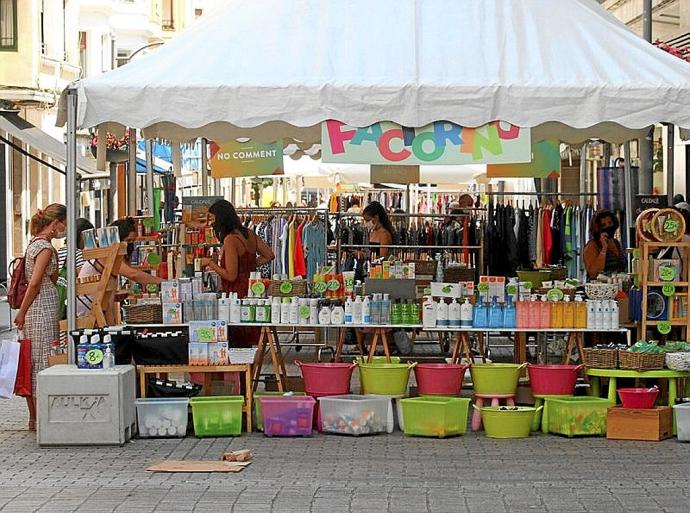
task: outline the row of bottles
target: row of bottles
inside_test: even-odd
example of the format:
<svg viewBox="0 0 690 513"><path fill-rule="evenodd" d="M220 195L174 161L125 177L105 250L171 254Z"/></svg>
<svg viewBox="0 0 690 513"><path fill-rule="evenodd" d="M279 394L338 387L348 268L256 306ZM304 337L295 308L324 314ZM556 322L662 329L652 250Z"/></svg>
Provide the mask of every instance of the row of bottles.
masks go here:
<svg viewBox="0 0 690 513"><path fill-rule="evenodd" d="M423 306L423 325L428 328L439 327L473 327L473 316L474 307L466 297L462 305L457 299L450 303L443 301L435 301L430 297L426 297Z"/></svg>

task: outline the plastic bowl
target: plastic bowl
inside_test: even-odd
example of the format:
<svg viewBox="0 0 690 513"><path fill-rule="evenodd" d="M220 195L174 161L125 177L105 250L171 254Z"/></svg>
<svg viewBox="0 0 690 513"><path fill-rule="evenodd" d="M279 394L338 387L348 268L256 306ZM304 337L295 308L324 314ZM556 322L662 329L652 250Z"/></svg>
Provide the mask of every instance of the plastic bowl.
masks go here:
<svg viewBox="0 0 690 513"><path fill-rule="evenodd" d="M527 364L489 363L483 363L479 364L473 364L470 369L475 393L485 395L513 395L516 393L520 372Z"/></svg>
<svg viewBox="0 0 690 513"><path fill-rule="evenodd" d="M373 363L359 365L360 378L362 389L362 394L386 395L395 396L406 395L410 370L417 364L384 364Z"/></svg>
<svg viewBox="0 0 690 513"><path fill-rule="evenodd" d="M460 394L464 375L468 366L459 364L431 363L423 363L416 366L414 370L417 382L418 392L421 395L445 395L452 396Z"/></svg>
<svg viewBox="0 0 690 513"><path fill-rule="evenodd" d="M620 388L617 391L624 408L637 409L653 409L657 397L659 393L659 388Z"/></svg>
<svg viewBox="0 0 690 513"><path fill-rule="evenodd" d="M511 407L500 406L498 407L484 407L480 409L483 424L486 436L490 438L508 439L525 438L529 436L534 418L536 412L540 410L542 406L538 408L517 406Z"/></svg>
<svg viewBox="0 0 690 513"><path fill-rule="evenodd" d="M535 395L573 395L575 390L577 375L584 365L535 365L529 364L528 369L532 393Z"/></svg>
<svg viewBox="0 0 690 513"><path fill-rule="evenodd" d="M352 373L357 364L339 363L305 363L295 360L295 364L299 367L303 377L306 394L316 397L332 395L341 395L350 393L350 385Z"/></svg>

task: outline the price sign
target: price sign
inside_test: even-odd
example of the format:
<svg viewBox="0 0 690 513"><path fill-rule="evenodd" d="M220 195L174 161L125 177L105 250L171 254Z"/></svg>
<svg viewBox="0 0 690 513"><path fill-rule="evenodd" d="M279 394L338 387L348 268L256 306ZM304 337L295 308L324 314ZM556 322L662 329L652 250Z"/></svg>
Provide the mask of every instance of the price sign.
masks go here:
<svg viewBox="0 0 690 513"><path fill-rule="evenodd" d="M299 309L299 314L300 318L304 319L308 319L310 315L310 307L305 305L301 305Z"/></svg>
<svg viewBox="0 0 690 513"><path fill-rule="evenodd" d="M201 328L197 328L196 333L196 337L199 342L204 342L209 343L213 341L214 337L214 328L203 327Z"/></svg>
<svg viewBox="0 0 690 513"><path fill-rule="evenodd" d="M293 284L289 281L282 281L280 285L280 292L283 294L290 294L293 290Z"/></svg>
<svg viewBox="0 0 690 513"><path fill-rule="evenodd" d="M506 286L506 291L509 295L513 295L517 294L518 290L518 287L514 284L510 284Z"/></svg>
<svg viewBox="0 0 690 513"><path fill-rule="evenodd" d="M657 326L657 330L660 334L665 335L669 334L671 331L671 323L668 321L661 321Z"/></svg>
<svg viewBox="0 0 690 513"><path fill-rule="evenodd" d="M326 282L322 281L319 281L314 283L314 291L318 294L324 294L327 290L328 287ZM282 289L281 287L281 291L282 293Z"/></svg>
<svg viewBox="0 0 690 513"><path fill-rule="evenodd" d="M673 296L676 290L675 285L671 284L667 284L663 285L662 290L663 295L669 297Z"/></svg>
<svg viewBox="0 0 690 513"><path fill-rule="evenodd" d="M333 292L338 291L340 287L340 283L338 280L334 279L328 282L328 290L332 291Z"/></svg>
<svg viewBox="0 0 690 513"><path fill-rule="evenodd" d="M158 287L157 285L153 283L150 283L146 285L146 289L148 293L155 293L158 291Z"/></svg>
<svg viewBox="0 0 690 513"><path fill-rule="evenodd" d="M547 293L547 299L550 301L559 301L563 300L564 296L564 294L562 290L557 288L552 288L554 289L550 289Z"/></svg>
<svg viewBox="0 0 690 513"><path fill-rule="evenodd" d="M673 266L665 265L660 266L658 271L660 280L663 281L673 281L676 276L676 271Z"/></svg>
<svg viewBox="0 0 690 513"><path fill-rule="evenodd" d="M87 351L85 355L85 360L88 364L93 365L98 365L102 363L103 359L103 351L99 349L92 349Z"/></svg>
<svg viewBox="0 0 690 513"><path fill-rule="evenodd" d="M482 293L487 292L488 292L489 288L489 284L484 282L477 284L477 290Z"/></svg>
<svg viewBox="0 0 690 513"><path fill-rule="evenodd" d="M666 220L665 220L663 228L666 233L677 233L680 227L680 223L677 221L672 219L668 219Z"/></svg>
<svg viewBox="0 0 690 513"><path fill-rule="evenodd" d="M265 292L265 285L263 282L257 281L252 284L251 289L252 293L256 296L263 296Z"/></svg>

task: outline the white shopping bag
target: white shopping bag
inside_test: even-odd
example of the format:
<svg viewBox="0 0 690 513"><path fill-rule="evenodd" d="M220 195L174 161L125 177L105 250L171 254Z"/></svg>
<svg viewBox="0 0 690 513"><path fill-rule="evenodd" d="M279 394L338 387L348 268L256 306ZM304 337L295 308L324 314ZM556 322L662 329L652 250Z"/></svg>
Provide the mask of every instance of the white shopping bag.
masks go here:
<svg viewBox="0 0 690 513"><path fill-rule="evenodd" d="M16 339L0 340L0 398L10 398L14 395L15 383L19 360L20 344Z"/></svg>

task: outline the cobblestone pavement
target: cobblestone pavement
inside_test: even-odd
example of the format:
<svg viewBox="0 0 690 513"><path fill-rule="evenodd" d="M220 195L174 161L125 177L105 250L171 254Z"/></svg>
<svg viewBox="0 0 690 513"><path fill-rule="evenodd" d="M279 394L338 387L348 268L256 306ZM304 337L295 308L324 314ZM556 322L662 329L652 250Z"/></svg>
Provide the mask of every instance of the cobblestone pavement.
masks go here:
<svg viewBox="0 0 690 513"><path fill-rule="evenodd" d="M359 438L317 435L309 439L269 439L259 435L247 435L234 439L137 440L122 447L38 448L31 433L24 430L25 412L23 400L0 400L0 509L3 513L80 511L89 512L277 512L524 512L531 511L572 512L653 512L684 513L690 511L690 446L672 440L659 443L613 442L597 438L571 440L554 436L535 435L526 440L495 441L476 433L445 440L408 438L398 434ZM145 466L166 459L216 459L224 450L248 448L255 452L255 462L240 474L151 474L144 471Z"/></svg>

